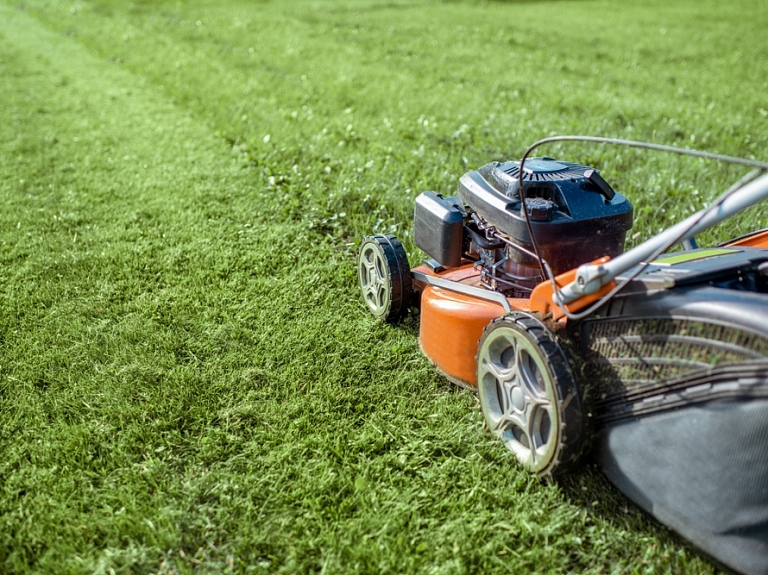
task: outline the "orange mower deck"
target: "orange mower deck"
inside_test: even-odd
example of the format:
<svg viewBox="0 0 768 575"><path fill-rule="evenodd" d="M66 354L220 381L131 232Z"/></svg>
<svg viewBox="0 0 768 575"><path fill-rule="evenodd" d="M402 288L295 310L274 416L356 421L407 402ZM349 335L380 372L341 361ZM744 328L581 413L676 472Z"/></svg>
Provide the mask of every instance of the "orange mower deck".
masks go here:
<svg viewBox="0 0 768 575"><path fill-rule="evenodd" d="M496 302L485 300L438 286L423 284L415 280L414 283L421 293L420 347L425 354L447 378L463 386L477 387L476 362L477 345L484 329L492 320L505 314L505 309ZM429 266L422 265L412 270L434 277L438 277L473 287L480 287L480 272L474 269L472 263L436 274ZM529 299L506 298L511 308L529 312Z"/></svg>
<svg viewBox="0 0 768 575"><path fill-rule="evenodd" d="M415 268L414 286L421 294L420 347L425 354L446 377L457 384L474 388L477 384L477 365L476 361L477 345L485 328L495 319L509 312L499 302L456 291L450 288L432 285L417 279L420 274L453 282L472 288L482 288L480 273L471 262L459 267L437 272L425 264ZM535 288L531 298L504 298L510 311L535 312L549 316L556 321L565 321L563 310L554 303L551 282L543 282ZM583 297L567 306L568 310L574 312L592 303L609 291L616 284L612 282L596 293ZM561 286L573 280L576 270L571 270L555 278L555 282ZM605 257L592 263L604 263L610 259Z"/></svg>

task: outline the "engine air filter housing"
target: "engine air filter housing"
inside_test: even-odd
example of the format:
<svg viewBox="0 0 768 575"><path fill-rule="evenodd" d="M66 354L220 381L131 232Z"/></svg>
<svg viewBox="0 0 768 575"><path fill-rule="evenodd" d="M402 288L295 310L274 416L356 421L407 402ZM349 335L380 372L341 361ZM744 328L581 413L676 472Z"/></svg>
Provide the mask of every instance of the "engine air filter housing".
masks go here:
<svg viewBox="0 0 768 575"><path fill-rule="evenodd" d="M549 263L554 273L558 274L605 255L613 257L623 252L626 233L633 225L633 206L623 195L615 192L596 170L579 164L542 157L528 159L523 166L523 184L528 211L541 256ZM489 163L478 170L469 172L459 180L458 195L465 204L499 232L530 251L532 244L522 208L519 186L520 161ZM520 263L531 265L530 258L519 252L510 255Z"/></svg>

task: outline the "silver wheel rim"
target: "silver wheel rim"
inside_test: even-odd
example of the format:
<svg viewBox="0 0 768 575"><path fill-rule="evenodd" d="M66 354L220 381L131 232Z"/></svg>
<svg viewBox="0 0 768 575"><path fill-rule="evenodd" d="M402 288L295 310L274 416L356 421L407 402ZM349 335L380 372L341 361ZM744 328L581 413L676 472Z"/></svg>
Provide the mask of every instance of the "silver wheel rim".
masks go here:
<svg viewBox="0 0 768 575"><path fill-rule="evenodd" d="M516 455L517 459L532 471L536 472L545 468L552 459L555 453L559 423L553 381L542 356L533 343L522 333L508 327L494 329L483 342L478 355L478 387L483 414L492 432Z"/></svg>
<svg viewBox="0 0 768 575"><path fill-rule="evenodd" d="M377 244L367 243L362 247L359 260L359 278L361 293L366 304L375 317L386 313L390 298L391 288L388 271L388 266L383 253Z"/></svg>

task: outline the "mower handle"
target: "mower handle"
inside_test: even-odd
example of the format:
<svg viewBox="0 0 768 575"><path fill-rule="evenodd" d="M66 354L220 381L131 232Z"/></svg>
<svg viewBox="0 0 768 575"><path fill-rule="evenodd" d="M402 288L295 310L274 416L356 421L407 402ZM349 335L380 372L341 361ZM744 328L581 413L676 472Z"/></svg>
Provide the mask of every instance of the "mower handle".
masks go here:
<svg viewBox="0 0 768 575"><path fill-rule="evenodd" d="M603 264L584 264L577 269L575 279L554 294L557 304L561 306L571 303L585 295L594 294L621 274L640 264L657 256L659 251L674 244L688 239L768 197L768 173L757 177L755 171L746 176L751 180L745 184L743 179L735 184L713 204L669 228L632 249Z"/></svg>

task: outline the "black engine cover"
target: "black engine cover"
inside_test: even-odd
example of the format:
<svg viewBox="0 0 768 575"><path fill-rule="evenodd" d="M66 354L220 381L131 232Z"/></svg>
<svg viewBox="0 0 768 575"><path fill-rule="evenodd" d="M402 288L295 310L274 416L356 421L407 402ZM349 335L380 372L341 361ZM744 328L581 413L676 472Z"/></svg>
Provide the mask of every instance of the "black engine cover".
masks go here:
<svg viewBox="0 0 768 575"><path fill-rule="evenodd" d="M573 163L546 158L531 158L525 162L523 179L528 210L541 255L550 265L554 273L558 274L605 255L613 257L623 252L626 233L633 225L633 205L622 195L613 191L595 169ZM530 251L532 246L522 207L518 182L520 162L514 161L504 163L494 162L466 174L459 181L458 194L462 201L497 230ZM520 263L532 265L523 254L515 253Z"/></svg>

